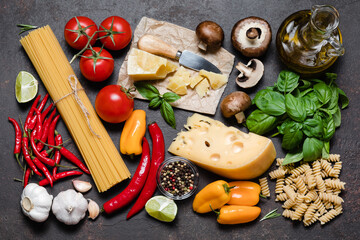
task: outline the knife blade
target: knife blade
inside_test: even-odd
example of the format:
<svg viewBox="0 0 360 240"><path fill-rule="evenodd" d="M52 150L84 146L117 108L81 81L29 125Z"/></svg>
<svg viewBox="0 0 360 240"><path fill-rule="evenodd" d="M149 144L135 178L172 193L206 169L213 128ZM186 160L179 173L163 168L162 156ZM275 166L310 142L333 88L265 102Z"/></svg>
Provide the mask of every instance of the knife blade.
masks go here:
<svg viewBox="0 0 360 240"><path fill-rule="evenodd" d="M204 58L196 54L186 50L181 51L170 45L159 38L155 36L146 34L141 37L138 42L138 48L145 51L153 54L162 56L170 58L179 61L179 64L185 67L198 71L202 69L213 72L218 73L222 72L213 64Z"/></svg>

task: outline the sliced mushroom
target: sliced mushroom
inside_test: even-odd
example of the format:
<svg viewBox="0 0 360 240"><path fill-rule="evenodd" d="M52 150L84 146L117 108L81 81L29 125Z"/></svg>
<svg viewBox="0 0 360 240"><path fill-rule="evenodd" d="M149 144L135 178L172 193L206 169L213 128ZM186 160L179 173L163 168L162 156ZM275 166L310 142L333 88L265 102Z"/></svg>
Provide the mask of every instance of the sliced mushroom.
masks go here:
<svg viewBox="0 0 360 240"><path fill-rule="evenodd" d="M241 122L245 121L245 116L243 112L244 111L251 105L251 98L244 92L240 91L236 91L231 93L225 97L222 101L220 105L221 111L224 117L228 118L232 116L236 117L238 123L243 123Z"/></svg>
<svg viewBox="0 0 360 240"><path fill-rule="evenodd" d="M198 45L199 48L205 51L210 50L214 51L220 48L222 44L224 37L224 33L222 28L217 23L210 21L204 21L199 24L196 29L196 34L200 41Z"/></svg>
<svg viewBox="0 0 360 240"><path fill-rule="evenodd" d="M245 88L249 88L255 86L259 81L262 77L264 72L264 66L262 62L260 60L256 59L251 59L246 65L240 62L236 65L236 67L240 72L240 73L236 79L236 82L240 87Z"/></svg>
<svg viewBox="0 0 360 240"><path fill-rule="evenodd" d="M262 18L256 17L249 17L241 20L236 23L232 29L231 38L233 46L238 50L245 56L250 57L257 57L261 56L265 53L268 48L272 38L272 33L271 28L268 22Z"/></svg>

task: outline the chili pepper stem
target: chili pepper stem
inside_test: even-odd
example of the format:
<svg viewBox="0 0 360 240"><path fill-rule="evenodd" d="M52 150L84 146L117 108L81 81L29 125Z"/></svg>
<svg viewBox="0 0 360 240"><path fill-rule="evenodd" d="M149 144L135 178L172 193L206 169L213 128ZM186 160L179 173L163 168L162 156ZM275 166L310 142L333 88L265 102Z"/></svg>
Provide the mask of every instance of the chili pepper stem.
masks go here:
<svg viewBox="0 0 360 240"><path fill-rule="evenodd" d="M228 187L227 184L223 184L223 185L225 192L229 194L232 188L233 188L236 186Z"/></svg>
<svg viewBox="0 0 360 240"><path fill-rule="evenodd" d="M267 197L265 195L259 194L260 197L263 198L267 199Z"/></svg>
<svg viewBox="0 0 360 240"><path fill-rule="evenodd" d="M38 141L49 147L55 148L55 149L59 150L62 148L59 146L63 145L63 143L58 145L58 146L48 144L40 140Z"/></svg>
<svg viewBox="0 0 360 240"><path fill-rule="evenodd" d="M17 153L16 152L15 157L18 163L22 170L23 169L24 171L24 168L21 163L19 157L19 153Z"/></svg>
<svg viewBox="0 0 360 240"><path fill-rule="evenodd" d="M23 180L17 178L13 178L14 181L23 182Z"/></svg>
<svg viewBox="0 0 360 240"><path fill-rule="evenodd" d="M210 209L217 215L218 218L220 214L220 211L217 211L212 208L211 204L209 204Z"/></svg>

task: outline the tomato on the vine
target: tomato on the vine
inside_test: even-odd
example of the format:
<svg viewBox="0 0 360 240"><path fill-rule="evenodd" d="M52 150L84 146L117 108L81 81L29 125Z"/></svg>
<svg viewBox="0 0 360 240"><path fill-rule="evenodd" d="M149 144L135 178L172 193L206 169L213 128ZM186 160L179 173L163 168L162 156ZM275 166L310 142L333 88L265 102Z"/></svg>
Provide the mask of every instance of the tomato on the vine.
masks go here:
<svg viewBox="0 0 360 240"><path fill-rule="evenodd" d="M72 47L76 49L82 49L87 45L89 38L93 37L92 38L91 42L90 40L90 45L94 45L97 39L98 33L97 34L98 28L94 21L87 17L81 16L77 16L70 19L65 26L64 33L65 39L68 44Z"/></svg>
<svg viewBox="0 0 360 240"><path fill-rule="evenodd" d="M119 50L124 48L130 43L132 36L132 32L130 24L124 19L120 17L116 16L112 16L107 18L100 24L99 31L99 37L100 41L104 44L105 48L112 50Z"/></svg>
<svg viewBox="0 0 360 240"><path fill-rule="evenodd" d="M128 90L119 85L108 85L99 91L95 101L95 107L96 111L100 118L107 122L114 123L119 123L124 121L128 119L133 111L134 106L134 102L133 98Z"/></svg>
<svg viewBox="0 0 360 240"><path fill-rule="evenodd" d="M106 50L99 47L93 47L93 48L86 50L81 57L80 62L80 69L83 76L87 79L91 81L98 82L106 80L112 73L114 68L114 61L112 55Z"/></svg>

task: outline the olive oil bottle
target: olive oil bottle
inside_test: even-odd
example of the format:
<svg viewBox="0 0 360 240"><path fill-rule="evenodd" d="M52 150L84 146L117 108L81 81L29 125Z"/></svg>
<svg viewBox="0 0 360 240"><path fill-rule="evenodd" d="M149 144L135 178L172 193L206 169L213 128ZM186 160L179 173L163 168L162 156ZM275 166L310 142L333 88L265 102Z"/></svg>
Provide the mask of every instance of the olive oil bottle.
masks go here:
<svg viewBox="0 0 360 240"><path fill-rule="evenodd" d="M334 7L327 5L314 5L311 10L305 10L299 11L291 15L283 21L277 33L276 42L277 50L282 61L290 68L302 74L309 74L322 72L331 66L336 60L338 56L342 56L345 51L342 45L342 38L340 30L338 29L339 19L339 13Z"/></svg>

